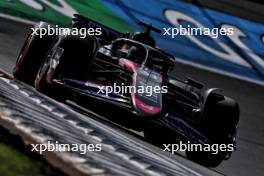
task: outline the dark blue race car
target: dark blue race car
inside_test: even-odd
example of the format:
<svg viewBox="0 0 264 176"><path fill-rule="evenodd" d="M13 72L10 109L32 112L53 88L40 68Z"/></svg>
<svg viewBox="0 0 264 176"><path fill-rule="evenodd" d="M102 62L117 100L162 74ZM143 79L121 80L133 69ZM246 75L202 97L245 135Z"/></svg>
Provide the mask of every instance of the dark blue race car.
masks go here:
<svg viewBox="0 0 264 176"><path fill-rule="evenodd" d="M72 28L101 28L101 35L81 37L72 35L46 35L41 37L32 32L28 36L21 50L14 69L13 74L16 79L35 87L37 90L61 101L69 99L88 107L100 102L105 106L110 106L118 112L124 112L121 119L126 122L130 118L141 119L147 123L137 130L143 131L146 140L160 146L177 143L179 140L199 144L231 144L235 147L237 130L239 118L239 108L237 103L232 99L222 94L220 89L214 88L204 90L203 84L190 78L183 81L178 79L177 75L172 76L171 72L174 68L175 60L173 56L156 47L155 40L151 37L150 31L161 32L153 26L141 23L147 30L133 35L123 34L80 15L74 15ZM215 155L209 151L186 151L187 157L206 166L216 167L225 159L229 158L233 151L221 151ZM37 28L49 28L49 24L41 22ZM118 87L119 91L112 91Z"/></svg>

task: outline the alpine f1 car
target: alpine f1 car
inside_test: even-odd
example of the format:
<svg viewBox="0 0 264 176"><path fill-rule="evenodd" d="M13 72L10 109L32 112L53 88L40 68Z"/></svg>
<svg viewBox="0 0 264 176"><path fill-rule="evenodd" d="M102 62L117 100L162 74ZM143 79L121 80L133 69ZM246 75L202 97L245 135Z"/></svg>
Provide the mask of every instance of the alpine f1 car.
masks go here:
<svg viewBox="0 0 264 176"><path fill-rule="evenodd" d="M239 106L234 100L222 94L221 90L217 88L211 88L204 91L203 84L190 78L182 81L171 74L175 64L174 57L157 47L154 38L150 35L151 31L159 33L159 29L141 22L147 31L136 33L132 36L117 31L80 15L74 15L71 29L76 28L101 28L101 36L88 36L84 38L72 35L46 35L41 37L31 32L28 36L21 50L14 69L13 74L16 79L35 87L39 91L62 100L69 99L76 97L89 98L112 105L144 120L151 122L142 129L147 140L158 145L177 143L179 140L198 144L227 144L236 145L236 135L239 118ZM225 159L229 158L233 151L227 150L215 154L210 151L186 151L187 158L207 166L216 167ZM109 92L109 87L115 86L123 87L132 86L134 91ZM41 22L37 28L48 28L49 24ZM152 87L149 91L137 91L141 88Z"/></svg>

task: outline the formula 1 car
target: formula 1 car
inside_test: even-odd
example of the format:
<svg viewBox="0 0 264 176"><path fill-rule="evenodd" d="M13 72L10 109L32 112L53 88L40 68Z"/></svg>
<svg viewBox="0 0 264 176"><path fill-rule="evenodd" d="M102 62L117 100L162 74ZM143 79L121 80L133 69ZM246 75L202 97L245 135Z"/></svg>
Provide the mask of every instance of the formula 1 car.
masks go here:
<svg viewBox="0 0 264 176"><path fill-rule="evenodd" d="M171 74L175 64L174 57L157 47L155 40L150 34L152 31L160 33L159 29L141 22L146 31L136 33L132 36L117 31L80 15L74 15L72 28L101 28L102 32L100 36L88 36L84 38L72 35L46 35L41 37L30 32L21 50L13 72L14 78L35 87L38 91L43 92L62 101L66 99L73 99L78 102L78 97L93 99L113 106L134 116L149 122L141 129L144 133L146 139L156 145L171 144L182 141L200 144L229 144L236 145L236 136L239 118L239 106L234 100L222 94L221 90L217 88L204 89L201 82L188 78L184 82ZM231 155L232 151L221 151L215 155L209 151L186 151L187 157L206 166L215 167ZM125 87L133 87L133 91L110 92L110 88L117 86L121 89ZM41 22L37 28L48 28L49 24ZM122 116L123 120L126 121L126 116Z"/></svg>

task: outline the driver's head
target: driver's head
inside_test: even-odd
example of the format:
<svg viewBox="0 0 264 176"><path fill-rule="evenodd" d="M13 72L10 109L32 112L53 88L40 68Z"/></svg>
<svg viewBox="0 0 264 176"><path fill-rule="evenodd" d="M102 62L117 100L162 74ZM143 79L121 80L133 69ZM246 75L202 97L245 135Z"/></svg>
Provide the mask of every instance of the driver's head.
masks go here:
<svg viewBox="0 0 264 176"><path fill-rule="evenodd" d="M121 41L114 43L112 46L112 56L119 57L126 57L129 52L129 45L122 41Z"/></svg>
<svg viewBox="0 0 264 176"><path fill-rule="evenodd" d="M144 52L142 50L135 46L133 46L129 49L128 58L129 59L139 63L139 62L145 58L143 58L144 56Z"/></svg>

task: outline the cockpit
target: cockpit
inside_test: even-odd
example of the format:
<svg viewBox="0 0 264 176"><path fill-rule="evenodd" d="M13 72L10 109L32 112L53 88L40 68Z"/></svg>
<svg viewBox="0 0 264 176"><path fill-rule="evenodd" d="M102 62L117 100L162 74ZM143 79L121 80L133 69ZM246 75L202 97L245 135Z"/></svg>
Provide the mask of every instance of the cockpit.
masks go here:
<svg viewBox="0 0 264 176"><path fill-rule="evenodd" d="M121 38L114 41L109 45L108 46L104 46L104 48L107 48L107 52L109 56L118 59L122 58L130 60L134 62L139 65L145 66L156 71L160 73L166 73L172 69L174 65L174 59L171 55L167 55L163 52L157 49L147 45L141 43L137 41L125 38Z"/></svg>
<svg viewBox="0 0 264 176"><path fill-rule="evenodd" d="M146 61L148 53L147 54L147 49L141 44L132 40L124 39L118 39L112 43L111 51L113 56L130 60L138 64L142 64Z"/></svg>

